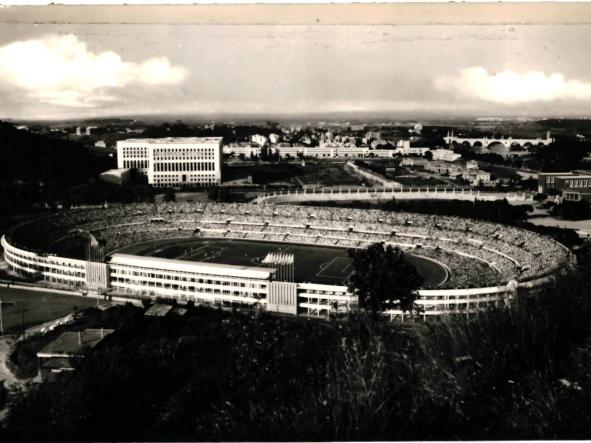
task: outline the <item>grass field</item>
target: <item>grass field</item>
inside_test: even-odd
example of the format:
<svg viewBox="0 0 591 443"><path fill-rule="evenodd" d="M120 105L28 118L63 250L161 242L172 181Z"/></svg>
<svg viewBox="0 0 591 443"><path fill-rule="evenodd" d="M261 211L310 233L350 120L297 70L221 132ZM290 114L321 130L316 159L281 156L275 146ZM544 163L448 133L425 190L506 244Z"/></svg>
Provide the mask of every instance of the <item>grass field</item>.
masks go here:
<svg viewBox="0 0 591 443"><path fill-rule="evenodd" d="M247 266L263 266L261 262L268 252L286 252L293 253L295 257L295 280L299 282L312 282L328 284L343 284L352 271L351 262L346 249L333 247L300 245L259 241L232 240L226 239L196 239L187 238L181 239L151 241L127 247L116 252L139 255L186 260L198 262L211 262L225 264ZM447 277L447 271L438 264L432 261L422 257L407 255L408 260L415 265L418 271L425 279L425 285L430 287L442 284Z"/></svg>
<svg viewBox="0 0 591 443"><path fill-rule="evenodd" d="M2 302L2 318L4 331L13 333L21 331L23 324L25 328L55 319L84 308L96 306L96 301L95 299L78 296L55 293L30 291L26 290L2 287L0 290L0 299Z"/></svg>
<svg viewBox="0 0 591 443"><path fill-rule="evenodd" d="M304 174L298 178L303 184L308 185L316 184L326 186L357 186L362 184L362 180L351 174L346 171L343 164L321 164L319 165L308 165L304 170Z"/></svg>

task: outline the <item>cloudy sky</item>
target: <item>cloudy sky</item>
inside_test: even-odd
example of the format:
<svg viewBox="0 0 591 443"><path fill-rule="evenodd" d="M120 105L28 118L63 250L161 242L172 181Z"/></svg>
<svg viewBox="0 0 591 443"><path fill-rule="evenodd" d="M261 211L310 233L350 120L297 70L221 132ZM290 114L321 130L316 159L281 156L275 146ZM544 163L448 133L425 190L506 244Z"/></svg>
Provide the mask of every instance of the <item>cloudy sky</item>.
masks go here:
<svg viewBox="0 0 591 443"><path fill-rule="evenodd" d="M39 25L3 24L0 28L0 118L22 119L181 114L213 116L217 114L271 114L343 113L351 117L371 113L393 117L534 116L591 116L591 26L266 26L142 25Z"/></svg>

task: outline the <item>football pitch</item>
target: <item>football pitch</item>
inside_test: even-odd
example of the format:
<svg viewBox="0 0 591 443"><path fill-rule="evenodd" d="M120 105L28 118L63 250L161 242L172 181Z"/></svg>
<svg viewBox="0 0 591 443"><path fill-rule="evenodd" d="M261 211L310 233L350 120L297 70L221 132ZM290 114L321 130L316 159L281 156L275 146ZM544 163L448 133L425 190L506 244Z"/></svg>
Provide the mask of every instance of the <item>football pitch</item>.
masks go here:
<svg viewBox="0 0 591 443"><path fill-rule="evenodd" d="M295 262L295 281L300 282L309 282L340 285L344 284L352 271L352 263L345 248L305 245L260 241L224 239L182 238L150 241L126 247L116 251L121 253L192 261L256 267L265 266L262 261L268 252L276 252L293 253ZM429 259L407 254L407 258L425 279L425 286L433 287L442 284L447 278L447 271L439 264Z"/></svg>

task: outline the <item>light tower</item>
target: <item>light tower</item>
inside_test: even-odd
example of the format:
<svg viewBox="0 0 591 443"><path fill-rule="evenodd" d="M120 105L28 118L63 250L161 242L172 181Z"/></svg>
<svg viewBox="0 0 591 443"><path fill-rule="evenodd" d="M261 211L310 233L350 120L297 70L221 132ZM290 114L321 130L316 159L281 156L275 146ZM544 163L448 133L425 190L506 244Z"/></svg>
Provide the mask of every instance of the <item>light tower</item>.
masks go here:
<svg viewBox="0 0 591 443"><path fill-rule="evenodd" d="M267 254L262 263L266 264L268 268L272 268L276 270L274 279L275 281L290 282L294 281L294 253L278 253L272 252Z"/></svg>
<svg viewBox="0 0 591 443"><path fill-rule="evenodd" d="M298 304L297 285L294 281L294 254L286 253L268 253L262 262L270 268L275 270L275 274L272 280L269 284L269 291L267 297L266 310L273 312L277 312L290 314L294 315L298 315Z"/></svg>

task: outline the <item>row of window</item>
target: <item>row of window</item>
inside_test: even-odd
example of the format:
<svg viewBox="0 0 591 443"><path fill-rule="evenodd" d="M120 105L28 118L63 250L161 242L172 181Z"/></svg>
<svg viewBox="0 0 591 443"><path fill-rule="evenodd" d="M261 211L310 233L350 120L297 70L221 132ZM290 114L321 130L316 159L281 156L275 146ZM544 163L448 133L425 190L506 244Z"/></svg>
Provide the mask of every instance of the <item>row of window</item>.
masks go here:
<svg viewBox="0 0 591 443"><path fill-rule="evenodd" d="M124 160L123 163L123 168L130 168L145 169L149 167L149 161L147 160Z"/></svg>
<svg viewBox="0 0 591 443"><path fill-rule="evenodd" d="M153 148L153 154L166 154L170 153L172 154L191 153L195 153L199 152L200 153L217 150L217 145L214 146L210 145L199 145L201 146L187 147L169 147L171 146L163 147Z"/></svg>
<svg viewBox="0 0 591 443"><path fill-rule="evenodd" d="M157 186L162 185L166 186L167 185L210 185L217 184L218 180L213 176L198 176L192 175L188 178L185 174L181 177L175 175L171 176L155 176L152 184Z"/></svg>
<svg viewBox="0 0 591 443"><path fill-rule="evenodd" d="M24 263L28 263L27 266L40 266L44 265L51 266L53 270L55 267L59 266L66 267L76 269L85 270L85 265L75 263L59 261L59 257L55 257L56 261L49 262L47 258L41 258L33 256L24 255L14 251L15 250L9 250L5 250L5 255L14 259L20 259L24 260ZM39 263L39 265L31 265L31 262L35 263Z"/></svg>
<svg viewBox="0 0 591 443"><path fill-rule="evenodd" d="M564 188L569 188L576 187L574 188L586 187L590 187L591 185L591 179L565 179L564 184Z"/></svg>
<svg viewBox="0 0 591 443"><path fill-rule="evenodd" d="M124 156L140 156L147 157L147 148L135 147L122 147L121 150Z"/></svg>
<svg viewBox="0 0 591 443"><path fill-rule="evenodd" d="M201 162L163 163L157 162L159 163L154 163L154 172L182 172L205 171L216 171L216 166L214 162Z"/></svg>
<svg viewBox="0 0 591 443"><path fill-rule="evenodd" d="M40 272L52 272L50 273L66 276L84 278L85 276L85 272L81 270L73 269L64 270L59 268L40 265L33 265L27 262L26 260L17 258L7 253L6 256L6 260L9 265L17 265L24 268L35 271Z"/></svg>
<svg viewBox="0 0 591 443"><path fill-rule="evenodd" d="M251 288L257 288L266 289L266 282L261 283L261 279L257 278L239 277L228 277L221 281L219 277L208 275L188 275L184 273L172 271L167 271L164 274L163 271L146 268L140 268L117 265L111 265L112 271L120 275L127 276L151 278L157 278L167 280L191 283L211 284L222 285L222 282L227 282L228 285L232 285Z"/></svg>
<svg viewBox="0 0 591 443"><path fill-rule="evenodd" d="M141 291L143 287L150 287L170 290L174 290L188 292L200 292L208 294L229 295L240 297L252 297L261 298L266 296L266 292L248 292L243 290L231 289L224 289L209 287L205 287L187 286L171 283L156 282L130 279L124 278L115 278L111 281L115 287L119 284L129 284L137 286L137 290Z"/></svg>

